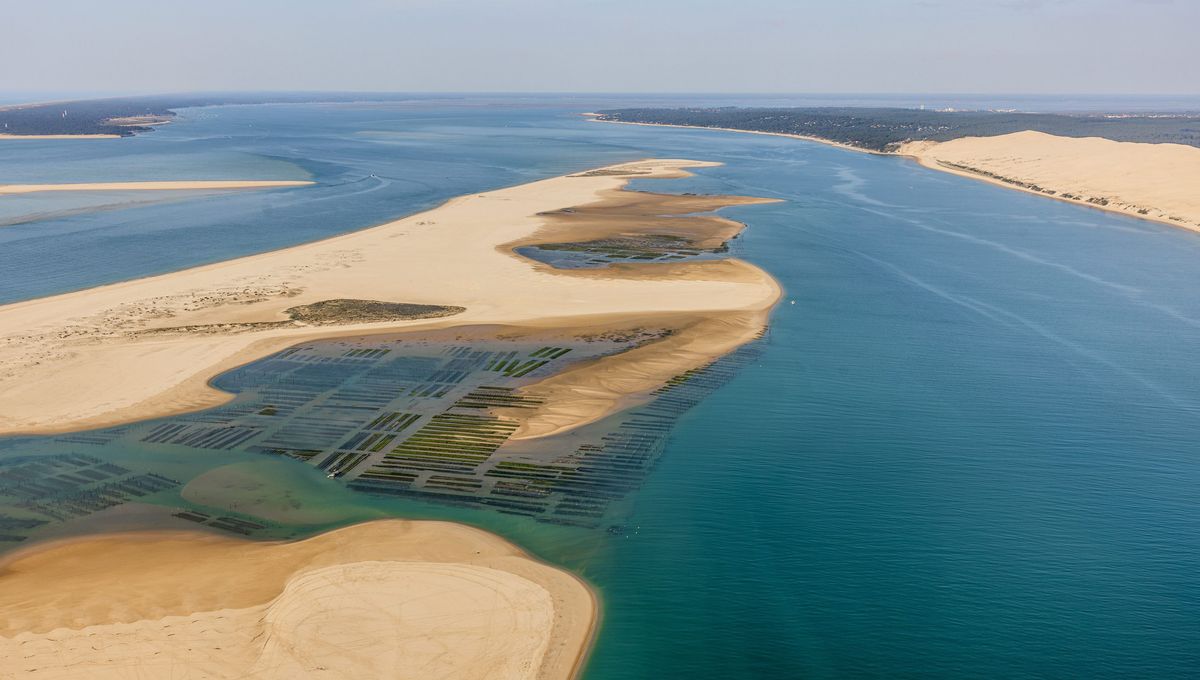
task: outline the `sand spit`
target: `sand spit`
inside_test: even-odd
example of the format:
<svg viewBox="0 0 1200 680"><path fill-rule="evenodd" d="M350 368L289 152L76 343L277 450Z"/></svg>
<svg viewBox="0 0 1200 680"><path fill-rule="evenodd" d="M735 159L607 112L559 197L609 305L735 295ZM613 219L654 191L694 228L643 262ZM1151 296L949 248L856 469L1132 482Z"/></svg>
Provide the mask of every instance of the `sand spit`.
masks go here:
<svg viewBox="0 0 1200 680"><path fill-rule="evenodd" d="M45 192L87 191L156 191L179 190L216 190L273 188L312 185L313 181L216 180L212 181L155 181L47 184L16 184L0 185L0 195L21 194Z"/></svg>
<svg viewBox="0 0 1200 680"><path fill-rule="evenodd" d="M179 677L279 679L322 678L435 678L556 679L574 677L586 652L596 618L596 602L589 588L574 576L534 560L498 537L454 523L385 520L340 529L297 543L261 543L196 533L132 533L73 539L9 556L0 569L0 676L62 680L113 680Z"/></svg>
<svg viewBox="0 0 1200 680"><path fill-rule="evenodd" d="M1042 195L1199 231L1200 230L1200 148L1177 144L1118 142L1100 138L1071 138L1026 131L1001 136L961 138L947 142L911 142L901 147L899 153L914 157L924 166Z"/></svg>
<svg viewBox="0 0 1200 680"><path fill-rule="evenodd" d="M643 319L624 319L613 328L629 328L630 322L639 321L646 327L669 328L669 334L662 339L598 361L585 363L550 377L522 390L524 396L545 401L544 405L531 413L499 411L504 415L521 421L511 440L533 439L555 435L598 420L613 412L649 401L652 391L684 372L705 366L760 336L766 330L770 307L757 310L708 314L661 315Z"/></svg>
<svg viewBox="0 0 1200 680"><path fill-rule="evenodd" d="M648 317L687 319L761 318L781 294L777 285L764 271L737 260L669 264L621 265L605 270L557 270L513 254L514 244L563 237L563 208L584 208L577 229L596 235L632 229L631 224L644 217L651 228L668 228L686 234L686 218L670 217L702 203L709 208L748 201L731 197L673 199L637 192L613 196L631 178L677 177L706 162L667 159L635 162L454 199L440 207L381 226L309 244L173 273L0 307L0 434L61 432L115 424L217 405L231 398L206 384L216 374L296 343L315 338L489 324L549 328L571 328ZM351 300L465 310L445 318L372 321L347 317L342 323L307 324L291 318L287 310L332 300ZM653 375L678 374L690 369L708 353L673 353L663 344ZM695 219L694 238L719 238L741 227L732 221L704 216ZM612 221L586 207L608 201L622 213ZM530 425L531 430L560 430L566 425L559 414L553 427ZM607 381L613 391L648 382ZM598 375L627 360L594 364ZM618 404L619 393L595 403ZM698 326L688 321L677 335ZM648 363L653 351L640 353Z"/></svg>

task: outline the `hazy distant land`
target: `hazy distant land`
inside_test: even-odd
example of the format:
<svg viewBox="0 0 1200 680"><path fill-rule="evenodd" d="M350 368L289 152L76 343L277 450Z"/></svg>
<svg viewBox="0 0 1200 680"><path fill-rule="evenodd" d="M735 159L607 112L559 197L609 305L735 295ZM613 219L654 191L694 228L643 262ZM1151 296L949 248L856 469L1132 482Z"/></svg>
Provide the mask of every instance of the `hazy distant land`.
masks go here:
<svg viewBox="0 0 1200 680"><path fill-rule="evenodd" d="M722 107L718 108L631 108L602 111L596 114L598 120L728 129L805 136L872 151L885 152L896 151L903 143L915 141L947 141L964 137L995 136L1030 130L1065 137L1101 137L1115 141L1183 144L1200 147L1200 114L1064 114L982 111L952 111L894 108L752 108Z"/></svg>
<svg viewBox="0 0 1200 680"><path fill-rule="evenodd" d="M1179 114L1145 115L1081 115L972 111L930 111L915 109L845 108L773 109L771 108L619 109L590 115L602 122L706 128L803 138L866 152L909 156L928 167L1058 199L1200 231L1200 204L1194 188L1200 185L1200 116Z"/></svg>
<svg viewBox="0 0 1200 680"><path fill-rule="evenodd" d="M38 102L0 107L0 137L94 136L123 137L151 131L154 126L168 122L175 116L174 109L206 106L281 103L351 102L362 101L393 101L410 99L412 95L391 93L210 93L206 94L175 94Z"/></svg>

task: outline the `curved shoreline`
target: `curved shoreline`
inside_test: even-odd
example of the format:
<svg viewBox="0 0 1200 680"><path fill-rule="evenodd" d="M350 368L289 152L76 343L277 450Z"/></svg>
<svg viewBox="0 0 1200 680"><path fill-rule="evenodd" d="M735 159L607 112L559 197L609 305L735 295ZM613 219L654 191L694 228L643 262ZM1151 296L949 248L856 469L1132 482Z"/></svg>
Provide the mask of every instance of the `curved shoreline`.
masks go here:
<svg viewBox="0 0 1200 680"><path fill-rule="evenodd" d="M846 150L880 156L902 157L913 161L926 168L1070 204L1180 228L1200 233L1200 210L1191 211L1186 218L1171 214L1171 209L1101 196L1074 196L1078 189L1062 186L1035 178L1008 177L988 168L955 167L936 157L948 145L959 143L976 143L1028 135L1038 135L1061 142L1067 141L1078 146L1096 142L1118 145L1131 157L1144 147L1182 147L1195 154L1198 159L1186 178L1170 177L1173 182L1200 181L1200 149L1178 144L1154 144L1134 142L1121 142L1095 137L1082 138L1064 137L1029 131L986 137L964 137L946 142L912 141L901 144L895 152L883 152L867 149L812 136L731 128L605 120L596 118L596 114L585 114L592 122L702 130L712 130L790 138L813 142ZM1035 155L1021 159L1028 163L1040 161ZM1086 180L1078 178L1066 182L1076 184ZM1047 185L1036 189L1026 185ZM1052 164L1062 159L1050 159ZM1153 166L1143 166L1143 172Z"/></svg>
<svg viewBox="0 0 1200 680"><path fill-rule="evenodd" d="M598 420L679 374L704 365L758 336L782 290L764 270L736 259L667 264L624 264L602 271L558 271L515 253L516 245L556 235L552 212L587 214L592 221L583 231L601 235L651 226L706 239L733 237L744 225L718 216L679 216L684 213L763 201L738 197L697 197L622 191L630 178L688 176L686 168L713 164L678 159L634 162L454 199L437 208L376 227L261 255L0 307L0 434L64 432L134 421L213 406L235 397L210 385L212 377L305 340L486 325L571 332L602 332L647 322L671 332L633 350L591 361L521 389L548 391L550 410L525 421L524 438L549 435ZM0 574L0 605L33 621L60 621L54 625L29 623L20 644L23 655L41 649L47 664L38 676L58 677L49 669L82 634L135 642L148 655L172 648L163 631L204 621L219 639L212 643L241 672L257 663L255 654L272 655L273 667L292 659L254 646L263 632L255 627L313 597L285 597L286 592L333 587L340 594L311 615L340 618L348 627L365 596L321 580L354 583L359 569L384 578L369 556L333 571L293 570L281 586L258 573L237 587L279 587L268 603L202 597L195 582L164 581L156 600L105 591L97 585L105 578L118 579L130 563L154 566L221 539L187 531L81 538L33 547L6 560ZM599 597L576 576L567 575L587 597L563 598L554 616L579 621L568 641L556 636L538 673L503 677L567 679L580 673L597 631ZM52 569L71 560L49 559L27 585L13 576L12 564L101 544L99 555L111 557L133 541L143 552L99 570L91 557L86 590L97 595L74 603L60 596L64 581ZM436 306L458 312L443 318L305 326L288 313L341 300L385 307ZM487 574L433 563L398 579L424 579L456 597L500 596L521 585L499 581L481 591L473 583ZM486 614L464 617L464 626L499 620L507 632L529 596L523 596ZM420 550L475 530L446 523L426 523ZM287 551L353 534L353 526L292 544L264 544ZM53 591L14 609L3 598L35 592L37 583ZM194 577L237 578L238 567L222 563ZM105 612L124 611L125 617L81 619L92 605ZM183 656L181 665L209 667L216 657ZM541 564L545 578L563 579L565 573ZM346 551L369 545L357 540L337 553L349 561ZM182 598L192 604L177 612L166 605ZM144 561L148 550L164 557ZM49 637L34 632L48 625Z"/></svg>
<svg viewBox="0 0 1200 680"><path fill-rule="evenodd" d="M873 155L888 156L893 154L855 146L818 137L798 134L719 127L626 121L607 120L599 118L599 114L586 113L581 115L587 116L590 122L670 128L720 131L790 138L814 142L846 150Z"/></svg>
<svg viewBox="0 0 1200 680"><path fill-rule="evenodd" d="M218 405L232 397L207 385L213 376L296 343L319 338L489 324L565 327L650 314L710 315L768 310L779 296L778 284L763 270L740 261L702 262L684 265L628 265L610 271L574 272L546 271L525 258L501 252L497 247L529 237L545 225L545 212L594 203L633 178L686 176L686 168L711 164L685 160L656 160L628 163L453 199L437 208L379 226L281 250L151 277L0 307L0 418L0 434L45 434L95 428ZM349 298L464 307L466 312L441 319L315 326L286 324L286 309L331 298ZM214 329L211 333L185 332L191 328Z"/></svg>
<svg viewBox="0 0 1200 680"><path fill-rule="evenodd" d="M0 195L18 195L47 192L100 191L178 191L250 189L306 186L316 184L312 181L302 180L179 180L177 181L141 181L119 182L39 184L0 184Z"/></svg>
<svg viewBox="0 0 1200 680"><path fill-rule="evenodd" d="M50 677L124 677L122 671L165 663L199 664L219 677L292 678L352 665L358 676L383 660L400 653L408 669L427 663L431 672L447 662L422 642L416 647L398 628L375 640L369 655L364 655L359 638L340 648L324 640L346 629L370 636L373 617L407 610L396 626L418 626L421 638L442 635L467 677L499 677L555 680L577 677L592 647L599 616L598 594L581 578L534 558L503 539L466 525L431 521L381 520L336 529L301 541L264 543L191 532L140 532L100 535L49 542L10 554L0 562L0 602L9 615L0 634L0 648L19 646L21 655L4 654L4 667ZM516 611L507 606L484 617L459 601L470 593L476 598L515 596L521 604ZM440 613L442 624L430 630L413 607ZM320 622L320 637L287 622ZM236 573L252 565L257 578L238 580ZM447 621L476 632L464 639ZM263 625L267 640L246 633ZM332 595L340 606L321 606ZM146 565L130 575L130 563ZM431 596L447 587L452 596ZM88 640L84 652L72 642ZM345 607L347 599L357 601L358 607ZM99 642L104 656L91 652Z"/></svg>
<svg viewBox="0 0 1200 680"><path fill-rule="evenodd" d="M1190 188L1200 183L1200 148L1170 143L1154 144L1116 141L1095 137L1080 138L1062 137L1031 131L993 137L966 137L946 142L910 142L901 146L896 154L912 159L924 167L1079 206L1200 232L1200 201L1187 197L1196 193ZM1059 177L1065 169L1079 164L1080 157L1088 159L1087 167L1073 169L1069 178ZM1164 191L1174 196L1161 196Z"/></svg>

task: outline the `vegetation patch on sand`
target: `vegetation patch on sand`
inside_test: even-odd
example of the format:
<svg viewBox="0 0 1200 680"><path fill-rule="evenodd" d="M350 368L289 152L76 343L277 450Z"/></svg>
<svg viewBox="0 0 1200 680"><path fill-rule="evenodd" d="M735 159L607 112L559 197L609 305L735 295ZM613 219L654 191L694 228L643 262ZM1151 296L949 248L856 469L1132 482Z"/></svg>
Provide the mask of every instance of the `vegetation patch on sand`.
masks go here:
<svg viewBox="0 0 1200 680"><path fill-rule="evenodd" d="M286 312L292 320L308 324L319 325L354 323L369 323L404 320L437 318L449 316L464 312L466 308L459 306L387 302L371 300L349 299L332 299L289 308Z"/></svg>
<svg viewBox="0 0 1200 680"><path fill-rule="evenodd" d="M914 142L903 145L899 152L913 157L928 167L1062 200L1200 231L1200 194L1195 190L1200 184L1200 149L1182 144L1122 142L1099 138L1074 138L1027 131L1002 136L961 138L946 142Z"/></svg>
<svg viewBox="0 0 1200 680"><path fill-rule="evenodd" d="M553 251L583 254L593 257L588 262L594 264L603 264L618 260L649 261L666 261L686 259L704 253L713 254L728 252L728 246L726 242L714 248L698 248L689 238L668 234L648 234L646 235L628 235L580 242L546 243L531 247L541 251Z"/></svg>
<svg viewBox="0 0 1200 680"><path fill-rule="evenodd" d="M0 433L64 432L183 412L226 402L230 396L211 387L208 379L226 370L307 340L359 332L425 331L452 326L500 324L548 328L662 326L656 319L686 317L690 328L698 317L722 317L746 325L698 353L638 355L661 366L645 375L665 378L709 361L754 337L781 291L764 271L737 259L685 260L648 264L620 263L601 270L559 270L513 254L518 245L668 237L684 238L696 248L719 248L745 225L710 213L726 206L773 202L750 197L658 194L623 190L629 178L618 175L570 175L453 199L439 208L370 229L278 251L42 299L0 306ZM648 178L677 178L709 163L676 159L654 159L605 168ZM654 389L647 379L600 382L587 391L588 401L602 411L619 405L627 389ZM559 411L554 430L603 416L589 408ZM592 371L603 375L613 364L604 359ZM614 398L591 399L598 387ZM563 390L558 397L574 400L580 393Z"/></svg>

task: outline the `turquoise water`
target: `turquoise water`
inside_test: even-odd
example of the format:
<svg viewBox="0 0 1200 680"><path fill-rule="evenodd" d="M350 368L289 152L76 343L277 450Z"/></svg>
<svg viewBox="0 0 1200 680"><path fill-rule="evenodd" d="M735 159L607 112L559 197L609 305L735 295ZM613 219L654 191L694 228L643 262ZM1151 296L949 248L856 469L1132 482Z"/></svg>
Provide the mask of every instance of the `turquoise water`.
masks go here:
<svg viewBox="0 0 1200 680"><path fill-rule="evenodd" d="M872 677L1192 677L1200 664L1200 464L1196 463L1200 370L1192 356L1200 317L1200 240L1193 234L924 170L902 159L867 156L804 142L758 136L584 123L565 108L294 107L201 109L159 132L112 146L46 145L46 152L0 148L0 181L103 177L112 166L134 179L140 170L314 177L322 187L193 199L57 217L0 228L0 298L19 299L269 248L381 221L459 194L637 157L686 157L726 162L686 180L635 182L635 188L738 193L783 198L786 202L725 211L750 224L737 253L771 271L787 289L757 359L679 422L656 469L636 496L626 533L576 532L508 516L427 505L404 505L409 514L460 519L489 527L586 576L602 591L606 617L587 678Z"/></svg>

